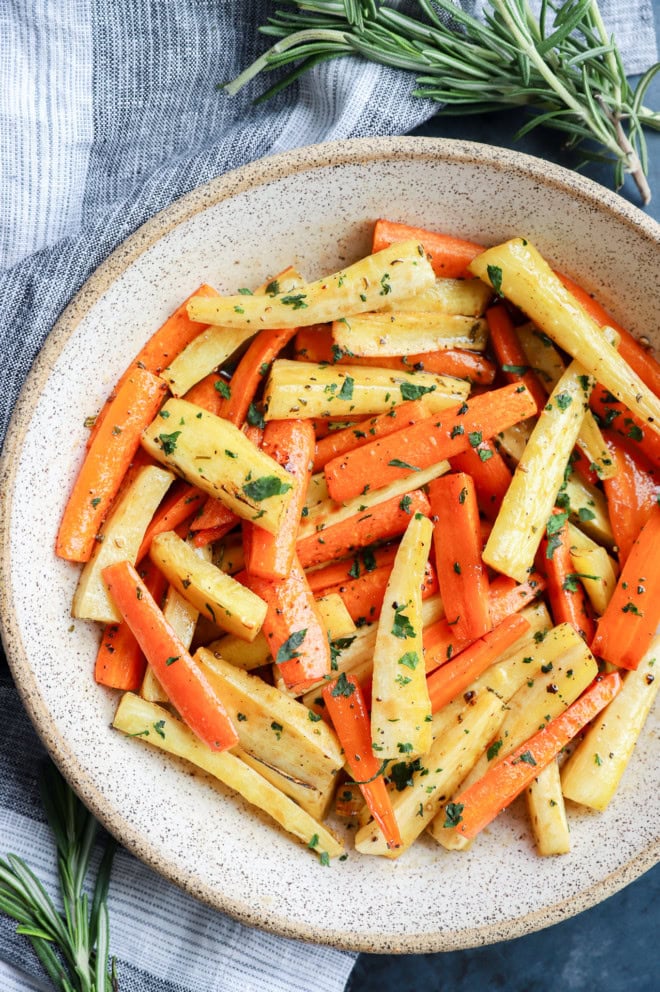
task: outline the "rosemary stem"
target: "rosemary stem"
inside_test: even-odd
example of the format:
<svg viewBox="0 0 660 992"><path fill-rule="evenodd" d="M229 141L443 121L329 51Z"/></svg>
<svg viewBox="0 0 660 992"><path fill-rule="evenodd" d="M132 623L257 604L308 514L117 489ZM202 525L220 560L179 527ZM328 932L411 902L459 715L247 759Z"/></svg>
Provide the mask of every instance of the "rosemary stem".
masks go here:
<svg viewBox="0 0 660 992"><path fill-rule="evenodd" d="M613 94L617 107L621 108L622 94L617 63L613 52L611 50L606 53L605 58L612 75L613 80L615 80ZM608 45L609 39L607 33L598 4L596 0L592 0L591 7L591 14L604 45Z"/></svg>
<svg viewBox="0 0 660 992"><path fill-rule="evenodd" d="M236 94L256 76L269 65L269 60L272 55L284 52L289 49L308 42L347 43L349 38L345 33L337 30L323 29L309 29L299 31L280 40L258 58L232 81L224 85L225 91L232 96Z"/></svg>
<svg viewBox="0 0 660 992"><path fill-rule="evenodd" d="M618 144L626 157L628 170L636 184L645 206L651 201L651 190L646 177L639 158L623 128L620 116L611 112L604 104L600 98L596 97L604 113L611 122L614 128Z"/></svg>

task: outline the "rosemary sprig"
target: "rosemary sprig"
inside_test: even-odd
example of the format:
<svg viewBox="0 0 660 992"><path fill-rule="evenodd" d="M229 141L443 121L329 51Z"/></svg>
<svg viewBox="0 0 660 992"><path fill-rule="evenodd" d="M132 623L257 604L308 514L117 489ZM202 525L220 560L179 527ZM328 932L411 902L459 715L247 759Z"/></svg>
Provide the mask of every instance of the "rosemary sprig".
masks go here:
<svg viewBox="0 0 660 992"><path fill-rule="evenodd" d="M107 843L97 874L91 904L84 885L89 869L97 827L94 817L88 812L53 766L49 765L41 780L42 803L57 845L59 882L63 909L58 911L42 884L22 859L11 854L0 860L0 910L18 922L17 932L27 937L42 965L58 992L117 992L118 987L113 964L110 974L108 956L109 930L107 895L115 845L112 840Z"/></svg>
<svg viewBox="0 0 660 992"><path fill-rule="evenodd" d="M351 54L417 74L415 95L442 103L447 114L479 113L505 107L525 107L534 113L515 136L519 138L540 124L565 133L567 147L580 147L584 160L608 161L614 166L616 187L622 186L625 172L631 174L646 205L652 196L646 177L648 166L644 127L660 129L660 114L644 106L643 99L660 63L650 68L633 89L627 79L615 39L607 34L596 0L542 1L538 19L526 0L490 0L483 22L462 11L452 0L417 0L421 18L413 18L378 0L281 0L282 5L259 31L281 39L225 88L232 95L262 71L298 64L258 99L268 99L318 62Z"/></svg>

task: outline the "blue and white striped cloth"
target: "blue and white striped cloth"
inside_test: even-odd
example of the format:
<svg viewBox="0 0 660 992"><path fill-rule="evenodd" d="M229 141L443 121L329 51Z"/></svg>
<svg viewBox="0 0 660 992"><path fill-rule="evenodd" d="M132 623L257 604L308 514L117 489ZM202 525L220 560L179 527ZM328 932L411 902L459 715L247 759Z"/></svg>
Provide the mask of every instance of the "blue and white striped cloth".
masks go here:
<svg viewBox="0 0 660 992"><path fill-rule="evenodd" d="M266 46L255 32L275 6L262 0L179 0L175 3L126 0L0 0L0 442L19 390L37 352L60 312L95 267L134 229L186 191L247 161L292 147L336 138L405 133L433 114L434 106L412 98L413 79L405 74L352 59L318 66L294 87L258 109L250 104L262 81L232 100L215 90L216 84L232 78ZM266 992L338 992L343 989L355 956L335 950L305 945L246 928L186 896L122 851L113 870L110 901L112 951L117 957L121 989L133 992ZM16 695L4 658L0 658L0 708L4 725L0 742L0 855L10 851L25 857L52 890L55 860L36 791L36 771L44 754ZM603 0L602 9L608 28L616 34L630 73L646 69L656 57L651 0ZM11 992L47 987L26 940L15 935L15 924L0 915L0 989ZM473 10L481 0L465 0Z"/></svg>

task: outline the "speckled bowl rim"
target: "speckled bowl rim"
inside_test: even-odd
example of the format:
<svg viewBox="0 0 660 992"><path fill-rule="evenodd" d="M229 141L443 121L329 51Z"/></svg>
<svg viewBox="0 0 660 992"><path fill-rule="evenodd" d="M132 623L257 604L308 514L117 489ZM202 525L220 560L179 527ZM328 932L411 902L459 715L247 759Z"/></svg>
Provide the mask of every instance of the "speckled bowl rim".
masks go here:
<svg viewBox="0 0 660 992"><path fill-rule="evenodd" d="M246 190L299 173L334 165L354 165L386 159L442 159L463 164L485 164L500 171L523 174L543 184L565 191L584 206L615 216L660 250L660 225L615 193L560 166L525 154L476 143L424 137L390 137L344 140L305 147L257 161L216 178L184 195L135 231L95 270L62 313L38 354L15 407L0 463L0 627L8 661L23 703L45 747L68 781L102 824L136 856L195 897L249 925L260 927L280 935L361 952L423 953L456 950L512 939L553 925L591 907L632 882L660 861L660 838L610 874L572 897L512 920L451 932L407 934L383 933L381 943L368 936L360 938L347 929L319 929L260 914L250 904L229 898L195 874L173 868L118 810L111 809L90 775L85 773L66 739L54 732L14 616L9 537L15 471L33 410L47 382L53 363L80 322L108 288L142 254L174 228L201 211Z"/></svg>

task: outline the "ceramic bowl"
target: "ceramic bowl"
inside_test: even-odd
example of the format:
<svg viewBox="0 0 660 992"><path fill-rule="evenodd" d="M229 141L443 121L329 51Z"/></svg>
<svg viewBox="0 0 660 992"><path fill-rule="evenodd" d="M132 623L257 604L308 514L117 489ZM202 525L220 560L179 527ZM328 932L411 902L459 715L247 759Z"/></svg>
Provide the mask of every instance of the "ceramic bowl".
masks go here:
<svg viewBox="0 0 660 992"><path fill-rule="evenodd" d="M104 824L138 856L197 897L245 922L289 936L360 950L420 952L455 949L514 937L571 916L624 886L656 862L659 849L660 793L654 785L658 724L650 720L615 800L604 814L592 815L571 808L572 854L544 860L536 855L523 813L515 807L499 818L469 852L452 856L424 837L396 863L354 854L328 868L230 792L179 763L110 729L117 694L94 685L92 670L99 635L94 625L71 621L70 606L78 569L53 556L56 527L85 446L84 416L94 413L127 363L168 314L203 280L228 293L293 264L312 279L368 253L373 222L379 215L450 232L487 245L523 234L555 265L593 291L618 320L637 334L655 334L660 303L659 226L602 187L539 160L479 145L421 138L342 141L304 149L248 165L192 192L137 230L92 276L54 327L23 390L7 441L2 478L2 613L7 653L23 700L46 746L75 789Z"/></svg>

